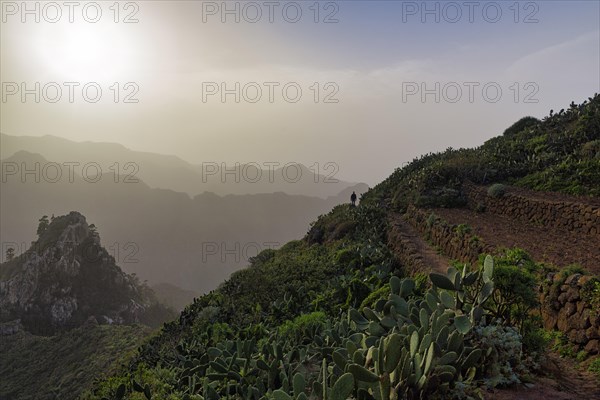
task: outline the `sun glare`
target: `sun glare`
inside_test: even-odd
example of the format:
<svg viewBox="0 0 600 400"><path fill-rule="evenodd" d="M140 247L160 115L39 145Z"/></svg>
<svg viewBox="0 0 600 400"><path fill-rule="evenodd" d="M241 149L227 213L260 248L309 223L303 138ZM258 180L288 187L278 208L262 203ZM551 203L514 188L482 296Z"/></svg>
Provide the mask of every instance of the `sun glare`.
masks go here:
<svg viewBox="0 0 600 400"><path fill-rule="evenodd" d="M124 37L111 30L103 29L99 26L90 26L89 24L80 26L74 31L72 27L59 31L53 31L41 38L41 53L50 73L60 79L78 81L82 80L95 81L105 81L118 80L130 66L132 47L125 41Z"/></svg>

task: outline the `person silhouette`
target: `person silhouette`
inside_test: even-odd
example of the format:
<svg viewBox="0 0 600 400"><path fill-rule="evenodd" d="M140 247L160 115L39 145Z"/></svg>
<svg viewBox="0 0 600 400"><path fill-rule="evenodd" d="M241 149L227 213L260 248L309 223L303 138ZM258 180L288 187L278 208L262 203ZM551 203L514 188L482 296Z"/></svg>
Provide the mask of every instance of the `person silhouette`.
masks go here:
<svg viewBox="0 0 600 400"><path fill-rule="evenodd" d="M355 204L357 197L356 192L355 194L354 190L351 196L351 202L352 206L355 206Z"/></svg>

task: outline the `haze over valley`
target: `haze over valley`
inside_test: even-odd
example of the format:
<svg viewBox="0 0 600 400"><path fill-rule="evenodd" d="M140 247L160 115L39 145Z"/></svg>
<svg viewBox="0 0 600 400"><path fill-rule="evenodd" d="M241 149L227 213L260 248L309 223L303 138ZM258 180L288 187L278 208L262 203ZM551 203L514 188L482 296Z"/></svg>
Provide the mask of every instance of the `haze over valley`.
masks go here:
<svg viewBox="0 0 600 400"><path fill-rule="evenodd" d="M0 400L600 400L600 0L445 1L324 0L0 1Z"/></svg>

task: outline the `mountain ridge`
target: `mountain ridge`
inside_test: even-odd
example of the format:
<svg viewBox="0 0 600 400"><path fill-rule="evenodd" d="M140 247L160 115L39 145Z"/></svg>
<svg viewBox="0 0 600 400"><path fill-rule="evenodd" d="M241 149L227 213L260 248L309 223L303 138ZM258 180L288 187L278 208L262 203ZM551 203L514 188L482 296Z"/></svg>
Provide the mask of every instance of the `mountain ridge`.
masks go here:
<svg viewBox="0 0 600 400"><path fill-rule="evenodd" d="M345 188L353 186L359 183L341 181L336 178L339 166L331 162L322 165L318 164L314 171L302 164L293 162L240 162L231 164L212 162L197 164L190 163L176 156L132 150L120 144L104 142L78 142L52 135L36 136L12 136L2 132L0 140L3 144L0 150L0 159L6 159L21 150L39 154L50 162L87 164L96 163L106 172L111 171L116 174L125 175L143 180L151 187L168 189L187 193L191 196L207 191L223 195L229 194L268 193L282 191L292 194L303 194L324 198L335 195Z"/></svg>

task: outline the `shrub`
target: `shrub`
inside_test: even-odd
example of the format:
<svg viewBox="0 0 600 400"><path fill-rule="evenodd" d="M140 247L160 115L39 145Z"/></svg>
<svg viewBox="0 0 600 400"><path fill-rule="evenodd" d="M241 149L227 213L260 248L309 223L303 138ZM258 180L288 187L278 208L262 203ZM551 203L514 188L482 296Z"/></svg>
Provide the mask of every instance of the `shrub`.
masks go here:
<svg viewBox="0 0 600 400"><path fill-rule="evenodd" d="M279 333L283 336L292 336L305 334L308 331L320 328L324 325L327 319L325 313L321 312L313 312L309 314L304 314L297 317L292 321L288 320L279 327Z"/></svg>
<svg viewBox="0 0 600 400"><path fill-rule="evenodd" d="M570 276L577 274L586 275L587 273L586 271L581 265L577 264L572 264L562 269L559 273L559 278L561 278L553 283L554 286L559 286L563 285L567 278Z"/></svg>
<svg viewBox="0 0 600 400"><path fill-rule="evenodd" d="M528 116L522 118L516 122L504 131L503 136L513 136L524 130L528 128L532 128L539 124L541 121L534 117Z"/></svg>
<svg viewBox="0 0 600 400"><path fill-rule="evenodd" d="M364 307L374 308L375 305L379 300L388 298L390 294L390 289L389 285L385 285L380 288L372 292L364 299L360 305L361 310Z"/></svg>
<svg viewBox="0 0 600 400"><path fill-rule="evenodd" d="M595 373L600 379L600 356L598 356L591 362L588 368L588 371Z"/></svg>
<svg viewBox="0 0 600 400"><path fill-rule="evenodd" d="M538 305L536 290L538 284L537 279L535 274L536 266L526 253L519 249L507 250L503 257L498 258L494 272L494 278L496 285L496 291L494 295L493 313L497 318L501 318L511 325L519 327L520 332L524 334L524 325L529 316L530 311Z"/></svg>
<svg viewBox="0 0 600 400"><path fill-rule="evenodd" d="M431 213L428 217L426 221L426 224L428 228L432 228L436 221L437 221L438 217L433 213Z"/></svg>
<svg viewBox="0 0 600 400"><path fill-rule="evenodd" d="M415 203L418 207L431 207L452 208L461 207L466 204L466 199L458 189L443 186L445 187L437 187L430 190L417 196Z"/></svg>
<svg viewBox="0 0 600 400"><path fill-rule="evenodd" d="M455 231L458 235L461 238L467 234L471 233L472 230L470 226L466 224L460 224L455 227Z"/></svg>
<svg viewBox="0 0 600 400"><path fill-rule="evenodd" d="M522 352L522 346L521 337L517 331L513 328L494 324L495 325L479 326L473 330L475 347L482 349L485 356L483 360L483 371L486 378L485 381L488 387L494 387L520 383L519 374L524 372L525 367L521 364Z"/></svg>
<svg viewBox="0 0 600 400"><path fill-rule="evenodd" d="M353 233L357 225L358 224L354 221L343 221L338 224L335 228L331 236L331 240L336 240L341 239Z"/></svg>
<svg viewBox="0 0 600 400"><path fill-rule="evenodd" d="M586 351L584 350L580 350L576 355L576 360L579 362L581 362L587 359L588 355Z"/></svg>
<svg viewBox="0 0 600 400"><path fill-rule="evenodd" d="M499 198L502 197L506 193L506 189L505 185L501 184L495 184L491 186L487 190L488 196L495 198Z"/></svg>
<svg viewBox="0 0 600 400"><path fill-rule="evenodd" d="M523 350L534 357L532 358L538 359L541 354L546 350L552 339L548 332L542 328L542 323L540 315L533 317L531 316L523 322Z"/></svg>
<svg viewBox="0 0 600 400"><path fill-rule="evenodd" d="M336 253L335 258L336 263L345 266L350 265L355 259L359 257L360 256L356 253L354 249L349 249L345 248L345 249L340 250Z"/></svg>
<svg viewBox="0 0 600 400"><path fill-rule="evenodd" d="M587 159L600 158L600 140L594 140L584 144L581 149L582 156Z"/></svg>
<svg viewBox="0 0 600 400"><path fill-rule="evenodd" d="M577 351L575 346L570 343L568 337L564 333L557 331L549 331L548 334L548 339L552 346L552 350L556 351L561 357L574 358L577 356Z"/></svg>
<svg viewBox="0 0 600 400"><path fill-rule="evenodd" d="M581 294L582 298L590 304L593 311L595 315L599 312L600 308L600 281L598 278L594 278L586 283L582 289L582 293Z"/></svg>

